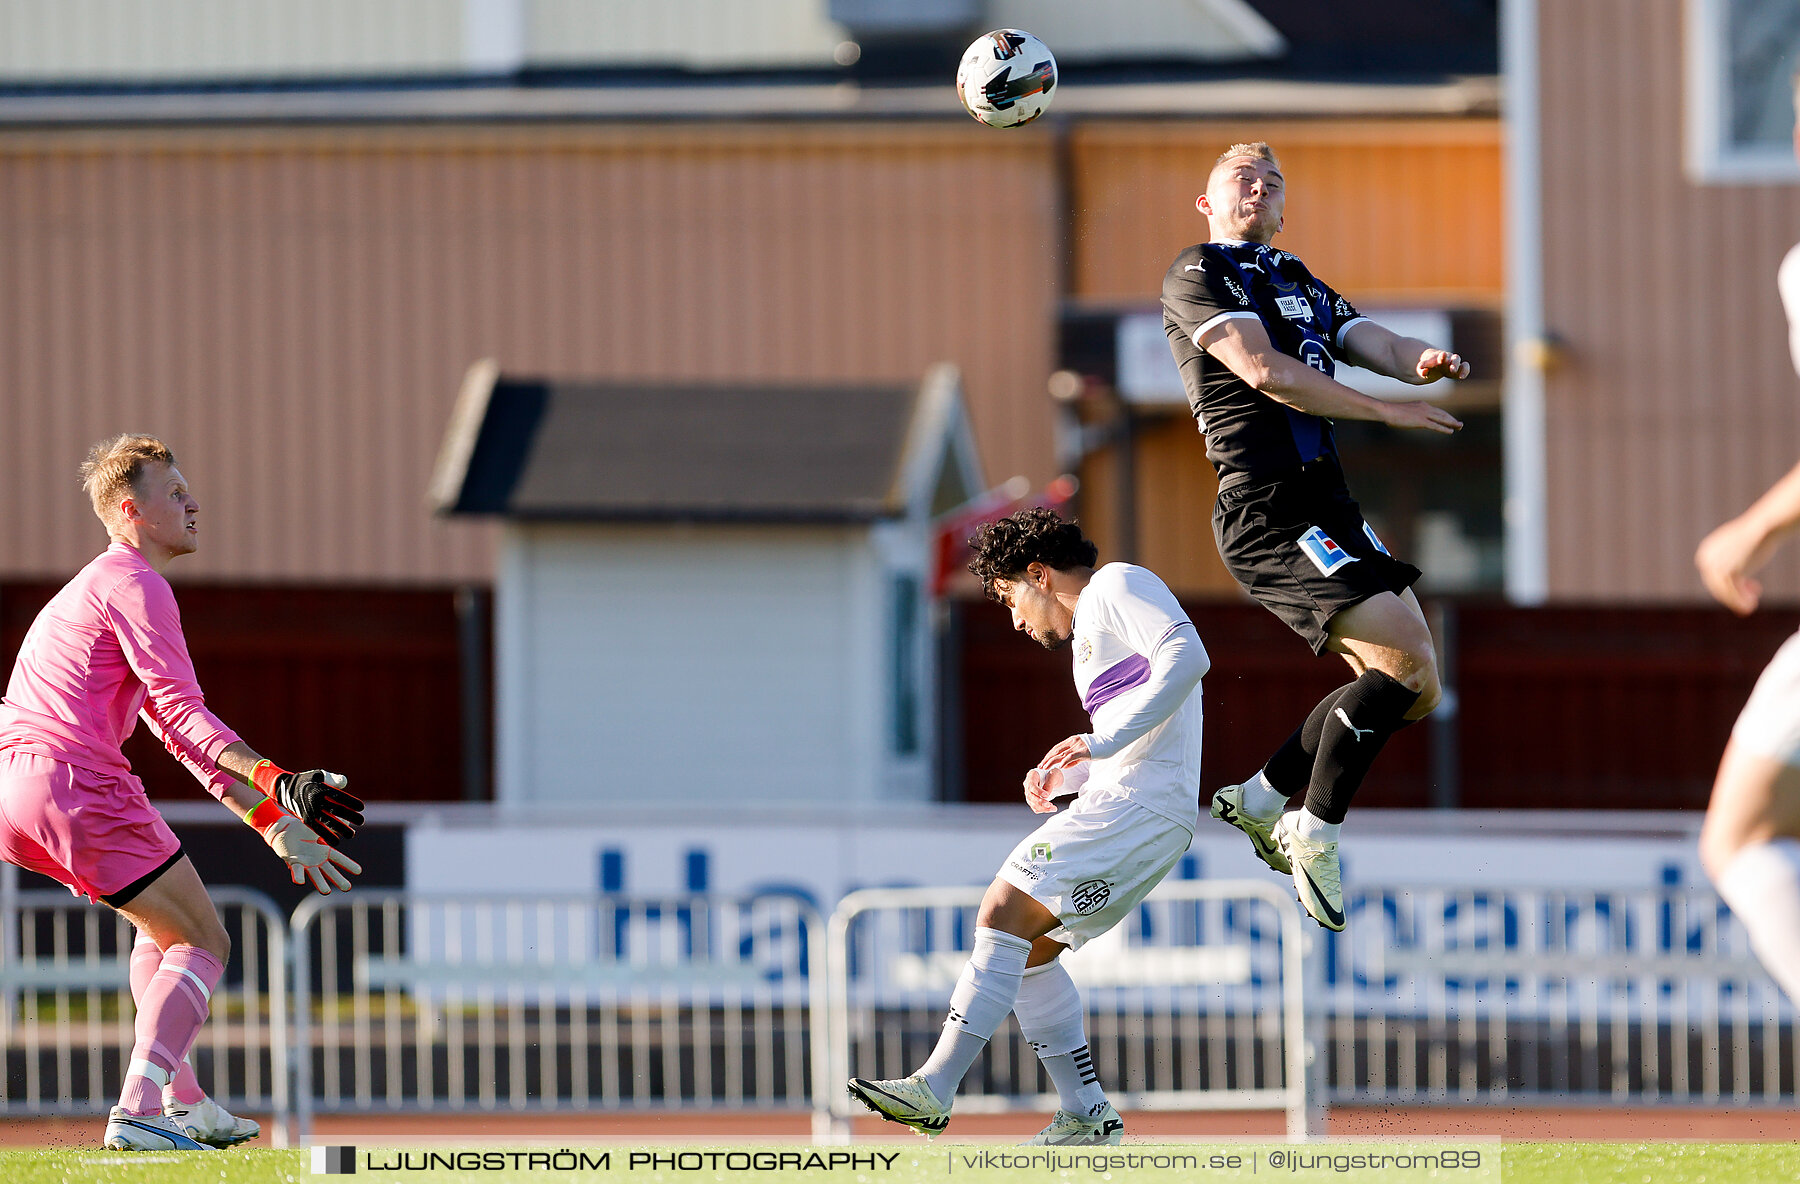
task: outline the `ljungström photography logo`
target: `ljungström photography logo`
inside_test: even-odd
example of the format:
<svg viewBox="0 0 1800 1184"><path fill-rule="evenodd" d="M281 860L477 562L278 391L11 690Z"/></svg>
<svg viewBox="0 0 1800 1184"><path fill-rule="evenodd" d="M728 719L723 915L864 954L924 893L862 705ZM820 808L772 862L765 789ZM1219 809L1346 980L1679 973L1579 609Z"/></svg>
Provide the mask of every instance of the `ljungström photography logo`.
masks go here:
<svg viewBox="0 0 1800 1184"><path fill-rule="evenodd" d="M313 1174L356 1174L355 1148L348 1146L313 1146L311 1150L311 1166Z"/></svg>

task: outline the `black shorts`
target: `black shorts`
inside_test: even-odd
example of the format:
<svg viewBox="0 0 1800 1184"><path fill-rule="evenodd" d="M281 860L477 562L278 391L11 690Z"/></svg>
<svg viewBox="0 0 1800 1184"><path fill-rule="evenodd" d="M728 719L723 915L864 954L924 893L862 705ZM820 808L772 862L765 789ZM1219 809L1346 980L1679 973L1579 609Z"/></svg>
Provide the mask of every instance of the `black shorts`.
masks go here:
<svg viewBox="0 0 1800 1184"><path fill-rule="evenodd" d="M1381 593L1403 591L1420 578L1420 569L1392 557L1364 520L1334 460L1308 464L1295 475L1271 483L1226 485L1215 504L1212 520L1218 549L1228 571L1246 592L1309 642L1315 653L1324 652L1333 615Z"/></svg>

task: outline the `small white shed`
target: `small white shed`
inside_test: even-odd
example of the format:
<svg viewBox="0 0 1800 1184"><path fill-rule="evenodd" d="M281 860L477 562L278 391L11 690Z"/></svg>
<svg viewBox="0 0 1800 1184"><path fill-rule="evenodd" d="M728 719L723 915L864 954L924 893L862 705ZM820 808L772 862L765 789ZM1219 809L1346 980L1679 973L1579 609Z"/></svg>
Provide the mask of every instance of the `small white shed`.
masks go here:
<svg viewBox="0 0 1800 1184"><path fill-rule="evenodd" d="M485 361L472 368L463 385L433 479L432 500L439 513L503 518L495 598L496 799L503 804L888 803L932 798L936 687L928 589L932 520L985 488L955 367L935 366L917 387L679 385L514 379Z"/></svg>

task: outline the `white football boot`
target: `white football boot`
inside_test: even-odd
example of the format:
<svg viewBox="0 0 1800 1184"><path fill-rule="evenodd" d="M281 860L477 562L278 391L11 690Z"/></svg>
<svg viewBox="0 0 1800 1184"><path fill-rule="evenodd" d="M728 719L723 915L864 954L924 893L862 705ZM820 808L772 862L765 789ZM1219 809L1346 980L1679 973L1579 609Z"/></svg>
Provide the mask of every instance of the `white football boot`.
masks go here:
<svg viewBox="0 0 1800 1184"><path fill-rule="evenodd" d="M853 1079L848 1083L849 1093L883 1118L905 1125L930 1140L947 1128L953 1102L940 1102L922 1076L915 1075L904 1079L876 1080Z"/></svg>
<svg viewBox="0 0 1800 1184"><path fill-rule="evenodd" d="M1283 815L1274 828L1274 836L1283 853L1291 863L1297 896L1304 910L1326 929L1342 932L1346 925L1341 884L1341 872L1336 841L1314 842L1297 835L1290 821L1298 812Z"/></svg>
<svg viewBox="0 0 1800 1184"><path fill-rule="evenodd" d="M1050 1124L1022 1146L1096 1146L1117 1145L1121 1143L1124 1123L1115 1108L1108 1101L1097 1116L1089 1118L1061 1109L1057 1111Z"/></svg>
<svg viewBox="0 0 1800 1184"><path fill-rule="evenodd" d="M163 1113L191 1138L216 1148L231 1147L257 1137L260 1133L260 1125L253 1120L233 1116L208 1095L192 1105L176 1101L172 1094L165 1094Z"/></svg>
<svg viewBox="0 0 1800 1184"><path fill-rule="evenodd" d="M1238 829L1249 838L1258 856L1271 868L1284 875L1292 873L1292 865L1271 834L1279 819L1261 820L1249 816L1243 809L1244 785L1238 784L1222 787L1213 796L1210 811L1212 817Z"/></svg>
<svg viewBox="0 0 1800 1184"><path fill-rule="evenodd" d="M212 1148L188 1136L168 1117L161 1115L130 1115L115 1105L110 1113L103 1140L104 1148L117 1151L168 1151L175 1150L206 1151Z"/></svg>

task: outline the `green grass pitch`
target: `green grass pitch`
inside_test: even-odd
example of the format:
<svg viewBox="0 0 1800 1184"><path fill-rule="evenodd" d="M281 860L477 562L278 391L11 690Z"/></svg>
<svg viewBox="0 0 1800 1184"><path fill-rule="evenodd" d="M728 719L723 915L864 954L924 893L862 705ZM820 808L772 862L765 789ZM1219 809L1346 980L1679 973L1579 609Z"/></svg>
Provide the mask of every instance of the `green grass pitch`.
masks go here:
<svg viewBox="0 0 1800 1184"><path fill-rule="evenodd" d="M1344 1142L1292 1147L1274 1143L1217 1143L1087 1149L1025 1149L983 1144L859 1145L853 1148L641 1146L537 1147L501 1150L503 1156L573 1151L587 1156L590 1165L610 1153L609 1167L574 1171L525 1167L472 1170L418 1167L423 1151L358 1148L356 1182L397 1181L440 1184L473 1180L509 1184L556 1180L596 1184L706 1182L734 1179L777 1182L844 1181L860 1184L988 1184L1032 1180L1159 1184L1196 1180L1383 1181L1503 1181L1507 1184L1772 1184L1800 1180L1800 1143L1504 1143L1481 1139L1462 1146L1485 1154L1476 1170L1364 1169L1341 1157L1422 1154L1459 1145ZM132 1155L67 1149L0 1151L0 1180L10 1184L289 1184L333 1179L313 1175L308 1151L244 1150L210 1153ZM804 1163L773 1166L766 1160L739 1167L747 1157L785 1154L802 1156ZM1298 1168L1272 1166L1269 1156L1277 1152L1313 1158ZM1144 1162L1094 1165L1071 1156L1136 1156ZM1060 1156L1054 1164L996 1159L1034 1153ZM661 1157L654 1163L631 1163L632 1152ZM826 1159L834 1153L859 1157L854 1164ZM463 1155L491 1153L497 1148L461 1149ZM672 1165L667 1157L684 1153L684 1163ZM1339 1164L1317 1167L1320 1156ZM1247 1158L1259 1155L1253 1172Z"/></svg>

